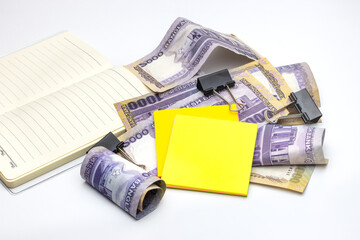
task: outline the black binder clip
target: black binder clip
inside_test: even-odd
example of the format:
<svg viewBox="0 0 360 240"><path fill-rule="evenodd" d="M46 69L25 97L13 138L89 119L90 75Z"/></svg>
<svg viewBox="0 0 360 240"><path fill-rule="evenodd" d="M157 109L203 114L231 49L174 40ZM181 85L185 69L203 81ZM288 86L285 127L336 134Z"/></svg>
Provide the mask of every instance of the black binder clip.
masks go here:
<svg viewBox="0 0 360 240"><path fill-rule="evenodd" d="M120 155L122 157L140 167L144 169L145 169L145 166L144 165L140 165L135 163L130 156L123 148L125 143L124 142L119 140L112 132L110 132L105 136L98 142L86 152L86 154L93 148L99 146L100 146L104 147L113 152Z"/></svg>
<svg viewBox="0 0 360 240"><path fill-rule="evenodd" d="M106 135L92 147L86 152L86 154L93 148L98 146L102 146L113 152L117 152L119 147L120 148L125 144L119 140L112 132L110 132Z"/></svg>
<svg viewBox="0 0 360 240"><path fill-rule="evenodd" d="M197 88L204 93L204 95L208 97L209 96L213 94L215 94L219 97L229 105L229 110L232 111L239 111L243 109L245 105L236 101L236 100L230 89L232 87L234 87L235 83L227 69L225 69L217 72L206 75L198 78L197 84ZM230 95L234 101L240 108L240 109L233 110L230 103L217 92L222 90L227 89Z"/></svg>
<svg viewBox="0 0 360 240"><path fill-rule="evenodd" d="M322 116L322 114L312 98L306 88L299 91L294 93L294 92L289 95L290 103L282 108L281 108L276 111L265 110L264 114L265 120L271 123L277 123L279 119L300 118L304 121L305 124L310 123L317 123ZM273 116L277 114L286 108L290 107L293 106L295 107L298 113L299 114L290 114L286 116L282 116L271 120L269 117L269 112Z"/></svg>

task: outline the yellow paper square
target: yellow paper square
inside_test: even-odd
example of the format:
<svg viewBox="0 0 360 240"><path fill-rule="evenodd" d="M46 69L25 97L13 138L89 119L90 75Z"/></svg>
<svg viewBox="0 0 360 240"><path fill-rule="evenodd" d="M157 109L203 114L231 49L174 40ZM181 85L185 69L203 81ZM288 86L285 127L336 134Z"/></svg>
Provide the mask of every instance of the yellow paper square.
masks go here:
<svg viewBox="0 0 360 240"><path fill-rule="evenodd" d="M155 136L156 142L157 166L158 172L158 176L161 177L164 164L166 156L174 120L176 114L195 116L210 118L228 120L234 121L238 121L238 116L237 112L229 111L229 105L220 105L218 106L197 107L193 108L170 109L164 110L154 111Z"/></svg>
<svg viewBox="0 0 360 240"><path fill-rule="evenodd" d="M171 187L238 195L247 196L257 131L257 125L252 123L246 123L214 119L180 115L176 115L172 131L162 176L162 179L166 182L167 186Z"/></svg>

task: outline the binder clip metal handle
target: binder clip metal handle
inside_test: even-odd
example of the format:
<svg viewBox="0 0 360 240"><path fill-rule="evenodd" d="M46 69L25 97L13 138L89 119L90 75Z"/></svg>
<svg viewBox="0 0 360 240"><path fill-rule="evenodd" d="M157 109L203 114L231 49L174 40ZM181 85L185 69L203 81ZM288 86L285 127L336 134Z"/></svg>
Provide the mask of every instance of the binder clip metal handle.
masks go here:
<svg viewBox="0 0 360 240"><path fill-rule="evenodd" d="M294 93L294 92L289 95L289 99L292 101L289 104L281 108L276 111L266 110L264 113L264 118L267 120L265 121L275 124L281 119L300 118L304 121L305 124L310 123L317 123L322 116L322 114L312 98L306 88L299 91ZM279 117L272 120L271 118L282 111L290 106L294 106L298 112L298 114L291 114L284 116ZM272 117L268 117L271 113Z"/></svg>
<svg viewBox="0 0 360 240"><path fill-rule="evenodd" d="M119 140L112 132L110 132L106 135L98 142L86 152L86 154L93 148L99 146L100 146L104 147L113 152L120 155L122 157L132 163L145 170L145 166L144 165L136 164L128 153L123 149L125 144L124 142Z"/></svg>
<svg viewBox="0 0 360 240"><path fill-rule="evenodd" d="M267 122L275 124L279 121L277 120L283 119L300 118L302 117L303 113L294 114L286 115L288 116L283 116L276 118L272 120L271 121L271 117L269 117L269 113L272 116L274 116L287 108L295 104L295 102L292 102L287 105L277 110L278 111L265 110L264 114L264 118L265 118Z"/></svg>
<svg viewBox="0 0 360 240"><path fill-rule="evenodd" d="M232 109L231 104L230 102L229 102L224 98L215 90L213 90L213 93L223 100L224 101L229 105L229 109L230 111L234 111L236 112L240 111L244 108L244 104L237 102L228 85L226 85L226 89L227 89L234 102L241 108L239 109Z"/></svg>
<svg viewBox="0 0 360 240"><path fill-rule="evenodd" d="M198 78L197 84L197 88L204 93L204 95L208 97L209 96L213 94L215 94L229 105L229 110L237 112L242 110L243 109L245 105L241 103L237 102L235 97L232 93L230 89L231 87L235 86L235 81L233 80L232 79L230 74L228 70L224 69L217 72L206 75ZM220 95L219 91L224 90L222 89L227 89L230 95L233 100L239 107L239 109L232 109L231 104L231 103L227 101L224 97Z"/></svg>

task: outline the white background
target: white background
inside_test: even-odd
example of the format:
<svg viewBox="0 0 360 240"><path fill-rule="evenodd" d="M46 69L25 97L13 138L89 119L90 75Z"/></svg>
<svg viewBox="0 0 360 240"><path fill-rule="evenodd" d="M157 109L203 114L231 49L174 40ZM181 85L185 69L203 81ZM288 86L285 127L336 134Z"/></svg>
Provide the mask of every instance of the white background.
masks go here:
<svg viewBox="0 0 360 240"><path fill-rule="evenodd" d="M179 16L185 17L197 23L221 32L235 34L276 66L306 61L312 69L320 91L323 116L322 126L327 128L324 148L325 154L330 160L327 167L317 167L304 194L252 184L247 198L242 197L168 189L158 208L140 221L136 221L89 186L80 177L78 167L68 171L18 195L13 196L0 186L0 239L194 239L359 239L360 225L359 122L359 105L360 7L359 1L261 1L185 1L76 1L72 0L52 1L8 1L0 0L0 57L64 31L69 30L107 57L115 65L123 65L142 57L156 47L171 24Z"/></svg>

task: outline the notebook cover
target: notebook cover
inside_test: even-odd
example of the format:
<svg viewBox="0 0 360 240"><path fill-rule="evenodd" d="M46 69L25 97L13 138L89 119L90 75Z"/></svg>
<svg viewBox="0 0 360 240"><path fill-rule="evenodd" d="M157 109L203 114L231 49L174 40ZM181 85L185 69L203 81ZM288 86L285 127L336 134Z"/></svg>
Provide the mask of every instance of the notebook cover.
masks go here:
<svg viewBox="0 0 360 240"><path fill-rule="evenodd" d="M180 115L176 115L172 131L162 177L169 187L173 187L194 190L238 195L247 196L254 151L257 132L257 124L222 120L198 117Z"/></svg>

